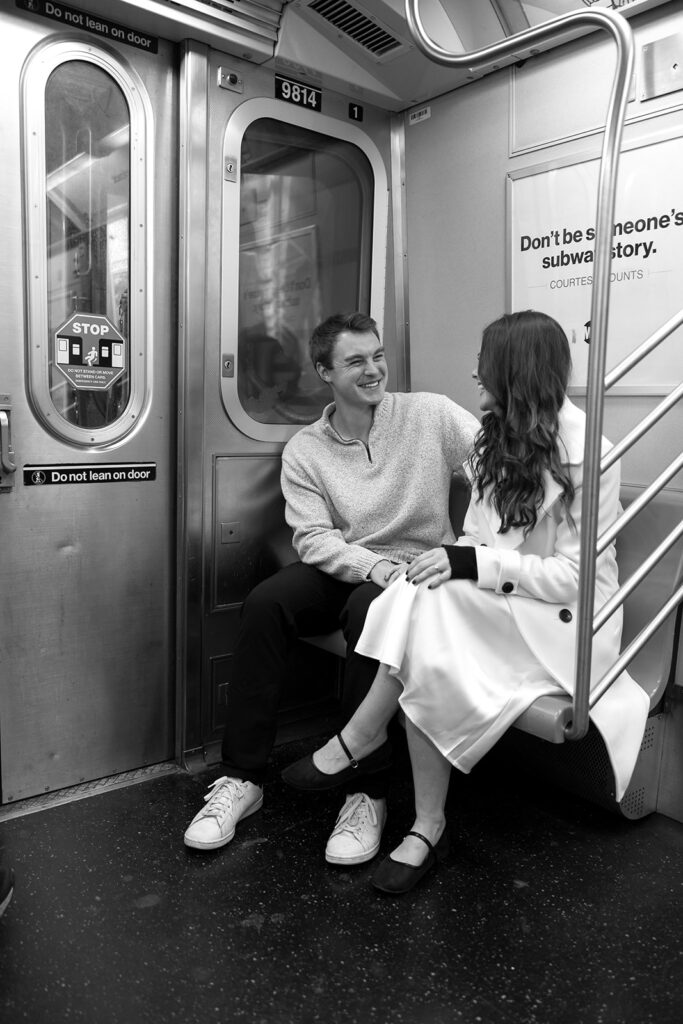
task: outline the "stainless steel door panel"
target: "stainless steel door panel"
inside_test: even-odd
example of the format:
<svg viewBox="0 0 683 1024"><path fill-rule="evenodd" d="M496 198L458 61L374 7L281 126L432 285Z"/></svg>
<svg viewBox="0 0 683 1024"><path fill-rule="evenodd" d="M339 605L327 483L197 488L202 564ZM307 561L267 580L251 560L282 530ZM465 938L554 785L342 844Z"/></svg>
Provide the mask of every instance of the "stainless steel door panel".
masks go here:
<svg viewBox="0 0 683 1024"><path fill-rule="evenodd" d="M220 457L215 460L214 492L216 497L214 520L214 552L211 560L213 581L211 611L216 611L241 603L256 584L297 558L291 544L291 531L284 520L284 500L280 485L280 456L264 456L252 457Z"/></svg>
<svg viewBox="0 0 683 1024"><path fill-rule="evenodd" d="M258 167L285 167L290 197L305 195L309 179L302 140L307 132L320 136L314 164L327 136L334 153L355 145L360 156L346 164L371 166L374 184L371 246L366 244L359 260L367 277L358 302L365 305L370 294L372 314L383 324L394 388L399 384L396 361L393 292L383 275L393 256L387 236L388 184L391 151L389 115L366 106L362 125L351 122L349 100L325 90L321 115L275 99L275 72L188 42L183 59L181 111L195 112L184 127L186 161L181 167L181 192L185 197L181 253L182 410L193 429L184 429L182 460L187 484L182 512L184 527L181 604L186 610L186 646L182 653L187 682L183 745L213 761L224 715L222 705L229 678L241 602L260 579L294 557L283 513L284 505L278 479L282 446L304 420L298 416L311 390L304 363L307 337L300 321L285 357L276 347L293 321L281 312L290 292L306 287L309 266L320 274L320 317L336 311L328 284L336 272L348 275L346 232L329 226L345 207L343 198L326 194L327 223L321 223L323 203L284 212L284 192L278 192L272 217L261 217L260 204L268 201L268 184L244 178ZM240 329L246 327L238 303L252 287L245 279L243 254L255 254L264 241L276 248L298 250L297 267L285 266L272 293L275 315L265 319L265 331L253 330L262 347L239 377ZM285 391L292 361L299 376L297 393L286 409L278 399L268 408L268 391ZM276 137L250 134L255 119L294 127L282 133L280 151ZM257 412L256 418L238 406L240 386ZM316 665L313 682L320 687L321 671ZM245 223L254 237L242 235ZM240 88L228 87L233 75ZM206 127L206 144L198 135Z"/></svg>
<svg viewBox="0 0 683 1024"><path fill-rule="evenodd" d="M175 323L172 317L175 266L177 189L175 112L177 91L173 47L160 40L158 54L142 53L128 47L115 48L80 32L67 36L75 48L100 47L145 89L153 112L145 232L149 227L148 268L153 286L146 298L145 329L130 339L145 353L146 403L138 423L120 441L99 445L96 429L87 443L69 443L44 426L31 405L27 347L31 344L36 367L41 361L40 340L30 336L25 297L28 293L22 239L26 231L22 199L20 94L22 72L30 55L45 55L53 41L66 38L49 21L5 12L0 40L0 84L6 101L1 114L4 155L0 170L0 203L4 212L0 270L0 391L12 397L11 427L17 467L14 489L0 492L0 593L1 597L0 758L3 803L172 758L174 717L173 661L175 477L174 432ZM94 472L115 464L152 463L157 478L143 482L126 479L38 486L25 482L25 467L79 466ZM23 166L23 185L29 174L41 171Z"/></svg>

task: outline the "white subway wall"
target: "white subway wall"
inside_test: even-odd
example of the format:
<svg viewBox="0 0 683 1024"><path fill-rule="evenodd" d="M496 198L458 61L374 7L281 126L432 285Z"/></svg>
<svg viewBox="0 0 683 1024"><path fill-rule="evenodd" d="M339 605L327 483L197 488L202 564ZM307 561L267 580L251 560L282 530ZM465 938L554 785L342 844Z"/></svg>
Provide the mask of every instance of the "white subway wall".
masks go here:
<svg viewBox="0 0 683 1024"><path fill-rule="evenodd" d="M614 64L614 43L602 33L542 55L518 69L506 69L429 102L431 117L406 127L407 239L409 285L411 389L441 391L477 414L477 394L471 377L483 327L506 310L506 280L510 259L506 246L506 175L511 171L541 164L560 157L599 155ZM636 71L624 135L625 142L647 143L667 134L683 134L683 89L646 101L640 100L643 45L683 31L682 4L667 4L631 22L636 41ZM622 478L632 484L648 481L675 456L683 433L683 410L680 403L623 460ZM615 442L663 398L645 394L607 397L604 432ZM665 343L673 387L683 377L680 330ZM683 487L680 476L672 485Z"/></svg>

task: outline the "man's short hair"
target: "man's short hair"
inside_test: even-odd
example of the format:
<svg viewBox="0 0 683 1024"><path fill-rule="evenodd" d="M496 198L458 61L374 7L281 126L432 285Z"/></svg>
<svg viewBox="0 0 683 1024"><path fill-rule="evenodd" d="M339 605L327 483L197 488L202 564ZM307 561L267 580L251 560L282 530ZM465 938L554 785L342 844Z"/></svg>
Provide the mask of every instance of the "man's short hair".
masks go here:
<svg viewBox="0 0 683 1024"><path fill-rule="evenodd" d="M320 362L327 369L332 369L332 357L338 336L343 332L366 333L371 330L379 340L379 333L376 322L373 318L360 312L333 314L315 328L309 342L309 351L314 367Z"/></svg>

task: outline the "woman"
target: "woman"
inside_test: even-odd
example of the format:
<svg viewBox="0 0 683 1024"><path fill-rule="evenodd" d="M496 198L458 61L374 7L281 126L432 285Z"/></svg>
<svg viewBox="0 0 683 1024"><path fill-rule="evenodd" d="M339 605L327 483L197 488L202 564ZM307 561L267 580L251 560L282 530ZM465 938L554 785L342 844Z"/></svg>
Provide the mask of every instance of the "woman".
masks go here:
<svg viewBox="0 0 683 1024"><path fill-rule="evenodd" d="M468 467L473 493L458 544L434 549L417 557L401 577L372 604L356 651L381 663L369 695L341 732L311 757L287 768L282 777L300 788L324 788L352 772L349 764L373 754L386 740L387 725L399 703L404 712L414 780L416 813L414 826L397 849L382 862L372 881L383 892L400 893L410 890L447 850L444 809L452 765L467 773L537 696L573 690L581 521L581 495L585 415L565 397L571 364L568 340L558 323L543 313L528 311L501 317L485 329L476 373L483 419ZM625 672L590 712L605 739L615 772L617 796L621 800L635 763L649 707L646 694ZM591 682L598 681L620 652L621 612L615 613L594 637ZM600 494L598 536L613 523L619 513L619 468L615 465L603 475ZM596 559L595 609L599 609L619 586L613 544Z"/></svg>

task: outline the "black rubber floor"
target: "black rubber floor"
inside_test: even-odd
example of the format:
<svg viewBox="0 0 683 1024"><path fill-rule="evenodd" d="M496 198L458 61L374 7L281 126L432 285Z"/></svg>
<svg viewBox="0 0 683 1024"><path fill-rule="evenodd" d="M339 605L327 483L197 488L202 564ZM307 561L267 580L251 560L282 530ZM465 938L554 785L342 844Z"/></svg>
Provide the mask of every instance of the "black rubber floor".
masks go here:
<svg viewBox="0 0 683 1024"><path fill-rule="evenodd" d="M4 1022L115 1024L154 1022L267 1024L320 1022L358 1024L679 1024L683 1019L683 825L657 815L632 823L518 773L494 750L469 777L454 776L449 801L450 856L412 894L399 898L382 897L368 886L375 864L344 870L325 865L322 851L342 800L337 793L311 796L284 789L276 771L315 745L307 741L278 749L263 810L240 825L233 844L207 855L185 849L181 838L216 771L197 776L180 773L6 821L0 828L0 839L16 871L16 896L0 923L0 1020ZM410 777L405 761L399 761L381 855L388 852L412 823Z"/></svg>

